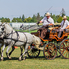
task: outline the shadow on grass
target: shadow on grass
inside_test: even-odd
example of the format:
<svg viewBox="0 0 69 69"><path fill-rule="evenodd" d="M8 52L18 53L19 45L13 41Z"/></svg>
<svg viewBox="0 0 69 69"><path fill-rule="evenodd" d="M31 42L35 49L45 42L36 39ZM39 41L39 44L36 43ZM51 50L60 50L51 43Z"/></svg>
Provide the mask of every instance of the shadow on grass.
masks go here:
<svg viewBox="0 0 69 69"><path fill-rule="evenodd" d="M39 56L36 58L32 58L28 57L25 59L36 59L41 60L45 60L47 59L43 56Z"/></svg>
<svg viewBox="0 0 69 69"><path fill-rule="evenodd" d="M46 60L44 56L37 56L39 57L35 58L26 57L26 59L35 59L42 60ZM10 59L6 57L5 56L3 61L10 60L19 60L19 57L11 57L11 59ZM1 60L1 59L0 58L0 60Z"/></svg>
<svg viewBox="0 0 69 69"><path fill-rule="evenodd" d="M16 57L11 57L11 59L10 59L6 57L5 56L3 61L10 60L18 60L20 58ZM0 60L1 60L1 59L0 58Z"/></svg>
<svg viewBox="0 0 69 69"><path fill-rule="evenodd" d="M37 58L33 58L27 57L25 58L30 60L32 59L39 60L45 60L47 59L43 56L38 56ZM10 59L6 57L5 56L3 61L10 60L19 60L19 57L10 57L13 59ZM57 57L60 59L65 59L62 57ZM55 59L57 59L56 57Z"/></svg>

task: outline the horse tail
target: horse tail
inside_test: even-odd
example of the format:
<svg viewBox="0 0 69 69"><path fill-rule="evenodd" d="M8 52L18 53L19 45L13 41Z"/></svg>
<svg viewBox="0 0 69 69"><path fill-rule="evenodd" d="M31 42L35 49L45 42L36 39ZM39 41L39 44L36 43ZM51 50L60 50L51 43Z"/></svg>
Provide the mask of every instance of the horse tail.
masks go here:
<svg viewBox="0 0 69 69"><path fill-rule="evenodd" d="M41 42L40 38L34 35L33 36L33 40L37 49L42 50L43 50L43 48L39 48L39 47L41 43Z"/></svg>

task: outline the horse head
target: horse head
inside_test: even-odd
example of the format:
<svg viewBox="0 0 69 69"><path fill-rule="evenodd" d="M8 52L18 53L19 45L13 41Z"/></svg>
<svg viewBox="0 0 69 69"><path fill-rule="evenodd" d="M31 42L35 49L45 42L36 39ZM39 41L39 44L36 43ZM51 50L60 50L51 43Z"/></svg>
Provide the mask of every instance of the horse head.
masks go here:
<svg viewBox="0 0 69 69"><path fill-rule="evenodd" d="M0 24L0 38L3 34L5 29L4 28L4 24Z"/></svg>
<svg viewBox="0 0 69 69"><path fill-rule="evenodd" d="M13 28L7 23L2 23L4 24L0 24L0 38L6 35L7 34L11 33L13 30Z"/></svg>

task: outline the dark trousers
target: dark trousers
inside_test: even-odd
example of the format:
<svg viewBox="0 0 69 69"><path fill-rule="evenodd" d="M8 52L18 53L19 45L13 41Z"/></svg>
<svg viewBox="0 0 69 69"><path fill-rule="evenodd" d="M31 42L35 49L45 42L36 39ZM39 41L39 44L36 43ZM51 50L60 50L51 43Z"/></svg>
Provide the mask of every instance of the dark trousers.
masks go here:
<svg viewBox="0 0 69 69"><path fill-rule="evenodd" d="M58 34L59 39L61 35L64 30L65 29L59 29L57 30Z"/></svg>

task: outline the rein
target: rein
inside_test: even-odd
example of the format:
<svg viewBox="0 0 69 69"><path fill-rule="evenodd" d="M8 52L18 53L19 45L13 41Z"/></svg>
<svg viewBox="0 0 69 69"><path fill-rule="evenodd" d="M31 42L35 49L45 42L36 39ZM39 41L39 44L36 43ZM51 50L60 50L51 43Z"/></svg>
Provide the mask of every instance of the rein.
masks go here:
<svg viewBox="0 0 69 69"><path fill-rule="evenodd" d="M13 32L13 31L7 35L9 36L12 34L16 33L17 35L17 39L13 39L12 36L11 37L11 38L6 37L6 36L2 38L5 39L11 39L11 41L14 40L15 42L13 46L14 46L17 41L24 42L26 45L26 43L30 44L31 43L27 42L27 38L26 34L23 32L24 36L25 34L26 40L26 41L22 41L18 39L19 35L17 31ZM41 45L39 44L34 44L37 45Z"/></svg>
<svg viewBox="0 0 69 69"><path fill-rule="evenodd" d="M29 27L28 26L24 27L22 26L21 28L24 30L28 30L28 29L32 30L33 31L38 29L43 26L39 25L41 26L35 25L33 25ZM36 27L38 28L35 28ZM31 29L31 28L32 28L33 29Z"/></svg>
<svg viewBox="0 0 69 69"><path fill-rule="evenodd" d="M25 33L22 34L24 34L26 38L26 42L24 41L22 41L18 39L19 35L17 31L13 32L13 30L11 33L7 34L7 38L6 36L2 38L5 39L10 39L15 41L14 45L17 41L28 43L30 44L31 43L27 42L27 37ZM12 33L12 36L15 32L17 35L17 39L13 39L11 35L11 38L8 38L8 35L9 37Z"/></svg>

